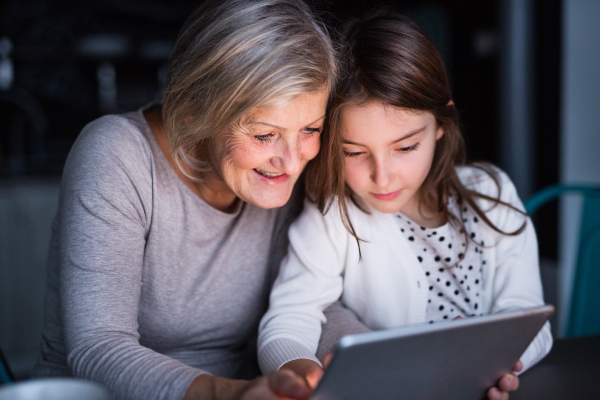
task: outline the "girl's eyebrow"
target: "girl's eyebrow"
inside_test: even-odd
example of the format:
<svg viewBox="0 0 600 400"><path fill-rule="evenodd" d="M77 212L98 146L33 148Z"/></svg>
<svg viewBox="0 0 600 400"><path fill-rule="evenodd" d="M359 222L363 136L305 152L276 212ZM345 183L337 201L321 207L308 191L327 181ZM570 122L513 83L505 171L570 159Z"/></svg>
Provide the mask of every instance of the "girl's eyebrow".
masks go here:
<svg viewBox="0 0 600 400"><path fill-rule="evenodd" d="M249 124L258 124L267 126L280 130L286 130L286 128L282 127L272 124L266 122L258 121L250 121L246 123ZM313 125L314 124L322 119L326 118L325 117L325 115L322 115L314 121L306 125L307 126Z"/></svg>
<svg viewBox="0 0 600 400"><path fill-rule="evenodd" d="M424 131L427 127L428 126L424 126L422 127L417 129L410 132L402 137L391 142L390 144L394 144L402 141L412 137ZM365 145L345 140L343 140L343 144L348 144L360 146L364 146Z"/></svg>

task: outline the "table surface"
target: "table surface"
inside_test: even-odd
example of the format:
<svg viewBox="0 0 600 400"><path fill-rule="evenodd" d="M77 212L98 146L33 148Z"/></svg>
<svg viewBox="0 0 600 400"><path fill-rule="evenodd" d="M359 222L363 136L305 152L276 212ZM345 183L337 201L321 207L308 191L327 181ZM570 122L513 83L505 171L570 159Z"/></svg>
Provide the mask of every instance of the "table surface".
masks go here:
<svg viewBox="0 0 600 400"><path fill-rule="evenodd" d="M600 399L600 335L583 337L555 340L552 350L544 360L521 375L520 380L520 388L509 396L511 400L523 400L542 399L546 400L559 399Z"/></svg>

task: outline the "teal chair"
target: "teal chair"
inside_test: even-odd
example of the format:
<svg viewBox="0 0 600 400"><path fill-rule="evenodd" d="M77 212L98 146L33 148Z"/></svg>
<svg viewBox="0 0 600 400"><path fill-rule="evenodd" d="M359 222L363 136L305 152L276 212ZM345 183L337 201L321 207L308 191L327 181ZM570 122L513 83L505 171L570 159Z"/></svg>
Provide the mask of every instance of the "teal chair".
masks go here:
<svg viewBox="0 0 600 400"><path fill-rule="evenodd" d="M8 366L8 364L4 355L1 349L0 350L0 384L3 385L9 384L13 382L14 378Z"/></svg>
<svg viewBox="0 0 600 400"><path fill-rule="evenodd" d="M524 204L528 213L532 214L540 207L550 201L565 194L577 194L583 197L583 201L580 230L579 234L576 266L572 290L570 307L565 335L569 337L600 334L600 186L564 184L559 184L546 188L535 194Z"/></svg>

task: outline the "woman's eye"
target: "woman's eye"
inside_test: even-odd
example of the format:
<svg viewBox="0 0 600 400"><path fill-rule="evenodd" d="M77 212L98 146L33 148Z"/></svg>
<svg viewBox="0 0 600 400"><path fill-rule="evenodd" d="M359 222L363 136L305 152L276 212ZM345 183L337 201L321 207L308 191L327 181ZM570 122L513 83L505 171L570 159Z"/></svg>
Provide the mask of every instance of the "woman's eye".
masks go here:
<svg viewBox="0 0 600 400"><path fill-rule="evenodd" d="M311 136L315 134L316 132L317 134L321 133L322 128L305 128L304 131L307 136Z"/></svg>
<svg viewBox="0 0 600 400"><path fill-rule="evenodd" d="M401 148L398 149L398 151L405 153L407 153L415 150L419 147L420 143L416 143L416 144L409 146Z"/></svg>
<svg viewBox="0 0 600 400"><path fill-rule="evenodd" d="M271 134L258 135L256 135L255 134L254 139L260 143L266 144L270 143L274 135L270 133Z"/></svg>

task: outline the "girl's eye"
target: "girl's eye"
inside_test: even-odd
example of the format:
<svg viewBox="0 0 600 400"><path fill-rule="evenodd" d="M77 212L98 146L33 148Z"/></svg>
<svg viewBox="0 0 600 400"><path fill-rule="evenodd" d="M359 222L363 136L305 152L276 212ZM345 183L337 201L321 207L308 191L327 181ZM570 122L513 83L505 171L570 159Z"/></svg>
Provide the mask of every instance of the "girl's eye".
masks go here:
<svg viewBox="0 0 600 400"><path fill-rule="evenodd" d="M420 143L414 143L416 144L407 147L399 148L398 151L405 153L407 153L415 150L419 147Z"/></svg>
<svg viewBox="0 0 600 400"><path fill-rule="evenodd" d="M266 144L270 143L274 135L270 133L269 134L259 135L254 136L254 139L260 143Z"/></svg>
<svg viewBox="0 0 600 400"><path fill-rule="evenodd" d="M317 134L321 133L322 128L305 128L304 131L307 136L313 136L316 132Z"/></svg>
<svg viewBox="0 0 600 400"><path fill-rule="evenodd" d="M345 156L350 158L352 157L356 157L362 154L364 152L350 152L344 151Z"/></svg>

